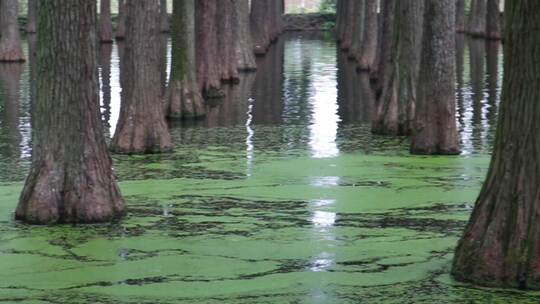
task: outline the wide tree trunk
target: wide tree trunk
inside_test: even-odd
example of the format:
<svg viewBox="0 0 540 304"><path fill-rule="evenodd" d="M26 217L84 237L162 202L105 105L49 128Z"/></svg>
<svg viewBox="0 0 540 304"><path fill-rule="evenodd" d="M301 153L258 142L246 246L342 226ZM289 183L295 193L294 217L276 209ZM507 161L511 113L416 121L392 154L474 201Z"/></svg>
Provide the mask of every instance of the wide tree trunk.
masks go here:
<svg viewBox="0 0 540 304"><path fill-rule="evenodd" d="M466 21L465 4L465 0L456 0L456 30L458 33L462 33L466 31Z"/></svg>
<svg viewBox="0 0 540 304"><path fill-rule="evenodd" d="M124 205L112 169L112 162L107 149L100 120L98 86L96 19L97 21L96 2L87 0L59 0L55 1L38 1L37 11L39 18L37 73L37 98L33 114L33 148L32 165L21 195L15 215L16 219L36 224L67 223L84 223L108 221L124 213Z"/></svg>
<svg viewBox="0 0 540 304"><path fill-rule="evenodd" d="M27 17L26 32L29 33L35 33L36 31L36 10L37 0L28 0L27 3Z"/></svg>
<svg viewBox="0 0 540 304"><path fill-rule="evenodd" d="M100 8L98 33L100 42L105 43L110 43L114 40L112 38L113 34L112 31L111 8L111 4L110 0L100 0Z"/></svg>
<svg viewBox="0 0 540 304"><path fill-rule="evenodd" d="M540 10L540 2L535 0L522 0L520 1L506 1L506 23L511 30L505 33L504 56L504 83L496 139L490 168L468 224L455 252L452 273L456 279L488 286L536 289L540 289L540 187L540 138L535 132L540 128L540 92L537 86L540 73L540 52L535 52L540 42L540 20L537 15Z"/></svg>
<svg viewBox="0 0 540 304"><path fill-rule="evenodd" d="M487 0L487 12L486 37L492 39L501 39L501 31L500 4L500 0Z"/></svg>
<svg viewBox="0 0 540 304"><path fill-rule="evenodd" d="M456 154L460 152L455 115L455 85L456 81L455 62L455 0L425 0L424 26L419 83L417 94L417 100L411 148L411 154Z"/></svg>
<svg viewBox="0 0 540 304"><path fill-rule="evenodd" d="M196 51L197 77L198 85L205 98L220 98L224 96L224 92L221 87L220 60L218 57L218 34L217 15L218 1L212 0L197 0L195 5Z"/></svg>
<svg viewBox="0 0 540 304"><path fill-rule="evenodd" d="M424 0L401 0L396 3L393 35L393 46L390 63L386 70L387 74L383 77L385 81L380 101L377 107L372 127L372 132L379 134L403 136L401 135L410 135L417 97L416 90L417 90L422 48L423 17L424 9Z"/></svg>
<svg viewBox="0 0 540 304"><path fill-rule="evenodd" d="M378 47L379 30L378 29L378 7L377 0L365 0L363 18L363 34L361 48L359 53L355 54L358 65L358 69L361 71L372 71L377 68L376 63Z"/></svg>
<svg viewBox="0 0 540 304"><path fill-rule="evenodd" d="M172 147L170 134L169 134L162 103L162 90L160 72L160 25L159 0L147 0L143 1L128 1L127 18L126 47L122 66L124 75L121 79L122 85L122 99L120 115L111 147L114 152L127 154L138 153L156 153L169 151Z"/></svg>
<svg viewBox="0 0 540 304"><path fill-rule="evenodd" d="M238 35L237 28L238 24L234 18L235 16L234 12L235 8L234 0L221 0L217 2L217 15L216 23L218 43L218 50L217 59L219 63L219 72L221 81L228 83L237 83L239 80L236 52L236 40Z"/></svg>
<svg viewBox="0 0 540 304"><path fill-rule="evenodd" d="M188 119L201 117L205 115L205 105L197 83L196 73L195 38L195 0L174 0L173 4L172 35L172 60L170 77L166 100L167 104L167 113L168 117L173 118Z"/></svg>
<svg viewBox="0 0 540 304"><path fill-rule="evenodd" d="M160 0L160 28L161 32L165 33L169 33L170 30L169 17L167 6L167 0Z"/></svg>
<svg viewBox="0 0 540 304"><path fill-rule="evenodd" d="M0 62L21 62L25 60L21 45L18 20L18 0L1 0L0 3L0 55Z"/></svg>
<svg viewBox="0 0 540 304"><path fill-rule="evenodd" d="M271 41L272 37L270 37L270 15L269 11L271 7L270 0L251 0L251 11L250 15L251 33L253 40L253 50L255 54L259 56L264 55L267 51Z"/></svg>
<svg viewBox="0 0 540 304"><path fill-rule="evenodd" d="M249 0L234 0L234 19L236 23L235 40L235 50L238 70L243 71L255 71L257 68L253 51L253 44L250 31L249 14L250 14L249 7Z"/></svg>
<svg viewBox="0 0 540 304"><path fill-rule="evenodd" d="M119 0L118 3L118 8L117 25L115 34L115 38L118 40L122 40L125 38L126 30L126 23L127 7L126 0Z"/></svg>
<svg viewBox="0 0 540 304"><path fill-rule="evenodd" d="M484 37L486 34L486 27L487 21L486 23L487 11L487 0L472 0L470 4L471 5L470 9L468 22L467 27L467 33L473 36L480 37Z"/></svg>

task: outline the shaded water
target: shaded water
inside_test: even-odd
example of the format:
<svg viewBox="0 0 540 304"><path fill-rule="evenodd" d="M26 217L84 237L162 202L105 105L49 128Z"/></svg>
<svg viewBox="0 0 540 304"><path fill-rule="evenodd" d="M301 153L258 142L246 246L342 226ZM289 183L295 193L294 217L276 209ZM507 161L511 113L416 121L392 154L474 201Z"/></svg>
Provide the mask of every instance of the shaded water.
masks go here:
<svg viewBox="0 0 540 304"><path fill-rule="evenodd" d="M457 157L412 157L407 154L408 140L370 135L369 125L374 99L367 76L356 73L343 54L338 54L330 36L292 35L281 38L266 57L258 59L259 73L244 75L239 86L228 87L228 99L211 106L207 119L195 123L174 125L171 129L175 143L175 153L143 156L115 156L115 166L129 210L127 218L118 223L89 226L30 227L11 221L30 153L29 66L0 66L1 96L0 157L0 302L57 303L515 303L538 303L540 294L475 288L453 282L448 274L452 252L486 173L500 92L501 58L499 47L479 41L460 40L458 83L459 122L464 154ZM100 49L104 125L111 136L119 110L120 48L116 45Z"/></svg>

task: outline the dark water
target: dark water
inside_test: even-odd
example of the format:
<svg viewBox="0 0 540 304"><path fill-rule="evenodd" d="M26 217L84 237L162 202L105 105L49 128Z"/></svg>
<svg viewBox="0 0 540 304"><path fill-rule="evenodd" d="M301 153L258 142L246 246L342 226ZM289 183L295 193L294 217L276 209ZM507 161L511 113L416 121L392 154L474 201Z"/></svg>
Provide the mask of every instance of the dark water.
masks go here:
<svg viewBox="0 0 540 304"><path fill-rule="evenodd" d="M207 119L192 123L175 123L170 126L175 145L174 153L138 156L114 156L115 168L128 208L128 217L117 223L87 226L30 227L13 221L12 216L31 154L30 83L30 64L0 66L0 303L389 303L538 303L540 294L476 288L453 281L449 274L453 251L486 174L497 114L502 68L500 45L458 37L458 121L464 154L453 157L420 157L408 155L408 139L373 136L369 130L374 98L367 75L357 74L345 55L337 52L332 36L297 34L283 36L264 58L258 58L259 72L243 76L239 85L227 87L227 99L209 106ZM115 44L100 48L102 112L108 138L113 134L120 104L120 58L123 47ZM163 67L169 64L168 38L163 37ZM163 69L162 81L165 86L167 71Z"/></svg>

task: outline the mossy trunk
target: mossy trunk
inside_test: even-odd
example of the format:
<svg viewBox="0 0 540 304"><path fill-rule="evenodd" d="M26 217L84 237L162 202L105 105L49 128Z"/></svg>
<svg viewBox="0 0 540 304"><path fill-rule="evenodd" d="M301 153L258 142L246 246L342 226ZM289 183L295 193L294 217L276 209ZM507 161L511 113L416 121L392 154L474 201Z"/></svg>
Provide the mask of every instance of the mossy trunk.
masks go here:
<svg viewBox="0 0 540 304"><path fill-rule="evenodd" d="M100 42L105 43L112 43L113 39L112 23L111 14L111 4L110 0L100 0L100 12L99 17L98 34Z"/></svg>
<svg viewBox="0 0 540 304"><path fill-rule="evenodd" d="M38 16L37 71L37 91L36 100L33 106L33 122L32 142L33 146L32 165L22 192L15 216L19 220L35 224L70 223L86 223L107 221L124 214L124 205L112 169L112 162L107 149L100 119L99 104L98 71L97 67L96 2L87 0L59 0L55 1L38 1L37 12Z"/></svg>
<svg viewBox="0 0 540 304"><path fill-rule="evenodd" d="M505 33L504 56L504 78L502 99L496 138L490 168L468 224L455 252L452 274L457 279L485 286L540 289L540 187L540 138L535 133L540 127L540 92L537 87L540 73L540 52L534 52L540 42L540 19L536 16L540 9L540 2L535 0L524 0L520 1L506 1L505 13L506 23L512 30Z"/></svg>
<svg viewBox="0 0 540 304"><path fill-rule="evenodd" d="M21 45L18 20L18 0L0 0L0 7L0 62L21 62L25 60Z"/></svg>
<svg viewBox="0 0 540 304"><path fill-rule="evenodd" d="M121 77L122 91L122 100L119 120L116 129L111 145L112 151L125 154L142 153L156 153L169 151L172 147L171 139L165 119L160 72L160 25L159 0L146 0L144 1L128 1L127 20L126 45L122 68L123 77Z"/></svg>

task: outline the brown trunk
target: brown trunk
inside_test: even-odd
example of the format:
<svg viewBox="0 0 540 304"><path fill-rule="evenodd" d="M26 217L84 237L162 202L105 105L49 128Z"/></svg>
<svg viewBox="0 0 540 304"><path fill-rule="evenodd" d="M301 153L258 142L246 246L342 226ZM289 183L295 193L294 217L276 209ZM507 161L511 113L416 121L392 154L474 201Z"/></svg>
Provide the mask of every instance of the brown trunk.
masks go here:
<svg viewBox="0 0 540 304"><path fill-rule="evenodd" d="M160 29L159 0L147 0L143 1L128 1L127 18L126 47L122 67L124 75L121 79L122 89L122 100L119 120L116 129L111 146L112 150L117 153L156 153L168 151L172 148L170 136L166 122L162 102L162 90L160 72Z"/></svg>
<svg viewBox="0 0 540 304"><path fill-rule="evenodd" d="M252 46L253 44L251 37L249 25L249 0L233 0L235 5L234 10L234 19L236 23L235 40L236 45L235 50L238 69L241 71L255 71L257 68Z"/></svg>
<svg viewBox="0 0 540 304"><path fill-rule="evenodd" d="M113 41L112 36L112 30L111 9L111 5L110 0L100 0L100 9L98 33L100 42L105 43L110 43Z"/></svg>
<svg viewBox="0 0 540 304"><path fill-rule="evenodd" d="M27 17L26 32L30 34L31 33L35 33L36 31L36 10L37 0L28 0L27 5Z"/></svg>
<svg viewBox="0 0 540 304"><path fill-rule="evenodd" d="M236 38L238 34L237 29L237 23L234 19L235 13L234 15L235 7L234 0L221 0L217 2L217 18L216 22L218 43L217 47L218 53L217 53L219 65L219 73L221 81L228 83L237 83L239 80L236 52Z"/></svg>
<svg viewBox="0 0 540 304"><path fill-rule="evenodd" d="M372 126L372 132L379 134L392 135L410 135L413 121L417 96L416 91L418 84L418 75L421 61L423 22L424 0L401 0L396 3L393 35L393 48L390 63L386 70L387 74L383 77L385 81L380 101L377 108Z"/></svg>
<svg viewBox="0 0 540 304"><path fill-rule="evenodd" d="M16 219L36 224L67 223L84 223L108 221L124 213L124 205L111 168L112 164L103 135L99 110L96 32L96 2L85 0L58 0L56 1L38 1L38 41L37 99L33 117L33 156L31 168L20 198L16 213Z"/></svg>
<svg viewBox="0 0 540 304"><path fill-rule="evenodd" d="M376 61L378 48L378 20L377 11L378 9L377 0L364 0L365 4L363 17L363 34L360 52L356 54L356 59L358 63L358 69L361 71L373 71L376 67Z"/></svg>
<svg viewBox="0 0 540 304"><path fill-rule="evenodd" d="M420 73L418 84L417 101L411 148L411 154L456 154L460 153L455 115L455 35L455 0L425 0L424 27Z"/></svg>
<svg viewBox="0 0 540 304"><path fill-rule="evenodd" d="M377 72L371 76L377 80L376 85L376 91L379 93L386 80L384 79L385 75L390 74L385 70L390 67L393 40L394 20L396 1L394 0L381 0L382 24L380 48L380 53L378 57L378 65Z"/></svg>
<svg viewBox="0 0 540 304"><path fill-rule="evenodd" d="M363 20L363 10L364 0L349 0L345 3L347 4L346 13L343 29L344 31L340 46L343 51L350 51L350 55L354 54L356 49L358 52L361 41L363 33L363 22L360 21Z"/></svg>
<svg viewBox="0 0 540 304"><path fill-rule="evenodd" d="M170 31L170 24L168 11L167 6L167 0L160 0L160 29L162 33L169 33Z"/></svg>
<svg viewBox="0 0 540 304"><path fill-rule="evenodd" d="M452 273L456 279L487 286L540 289L540 187L540 137L534 133L540 128L540 92L537 87L540 70L540 52L534 52L540 42L540 19L536 16L540 9L540 2L535 0L523 0L521 1L506 1L506 23L512 30L505 33L504 56L504 76L503 93L494 151L488 175L475 205L471 218L459 243L455 254Z"/></svg>
<svg viewBox="0 0 540 304"><path fill-rule="evenodd" d="M250 15L251 33L253 40L253 50L256 55L264 55L267 51L271 41L269 25L269 18L270 0L251 0L251 11Z"/></svg>
<svg viewBox="0 0 540 304"><path fill-rule="evenodd" d="M217 10L218 2L214 0L197 0L195 6L196 50L197 80L198 85L205 98L219 98L224 96L224 92L221 87L219 62L218 53L218 30L216 22L217 18Z"/></svg>
<svg viewBox="0 0 540 304"><path fill-rule="evenodd" d="M125 38L126 28L126 23L127 7L126 0L119 0L118 3L118 7L117 26L115 36L117 40L121 40Z"/></svg>
<svg viewBox="0 0 540 304"><path fill-rule="evenodd" d="M492 39L501 39L501 31L500 4L500 0L487 0L487 20L486 37Z"/></svg>
<svg viewBox="0 0 540 304"><path fill-rule="evenodd" d="M172 60L170 78L166 101L167 101L167 115L171 118L190 119L204 116L206 112L204 102L197 84L195 56L195 0L174 0L173 4L172 35Z"/></svg>
<svg viewBox="0 0 540 304"><path fill-rule="evenodd" d="M456 30L458 33L462 33L466 31L466 23L465 4L465 0L456 0Z"/></svg>
<svg viewBox="0 0 540 304"><path fill-rule="evenodd" d="M18 21L18 0L1 0L0 3L0 55L0 62L20 62L25 61L23 52L22 51Z"/></svg>
<svg viewBox="0 0 540 304"><path fill-rule="evenodd" d="M486 27L487 5L487 0L472 0L470 4L471 5L470 9L468 22L467 27L467 33L473 36L482 37L486 36Z"/></svg>

